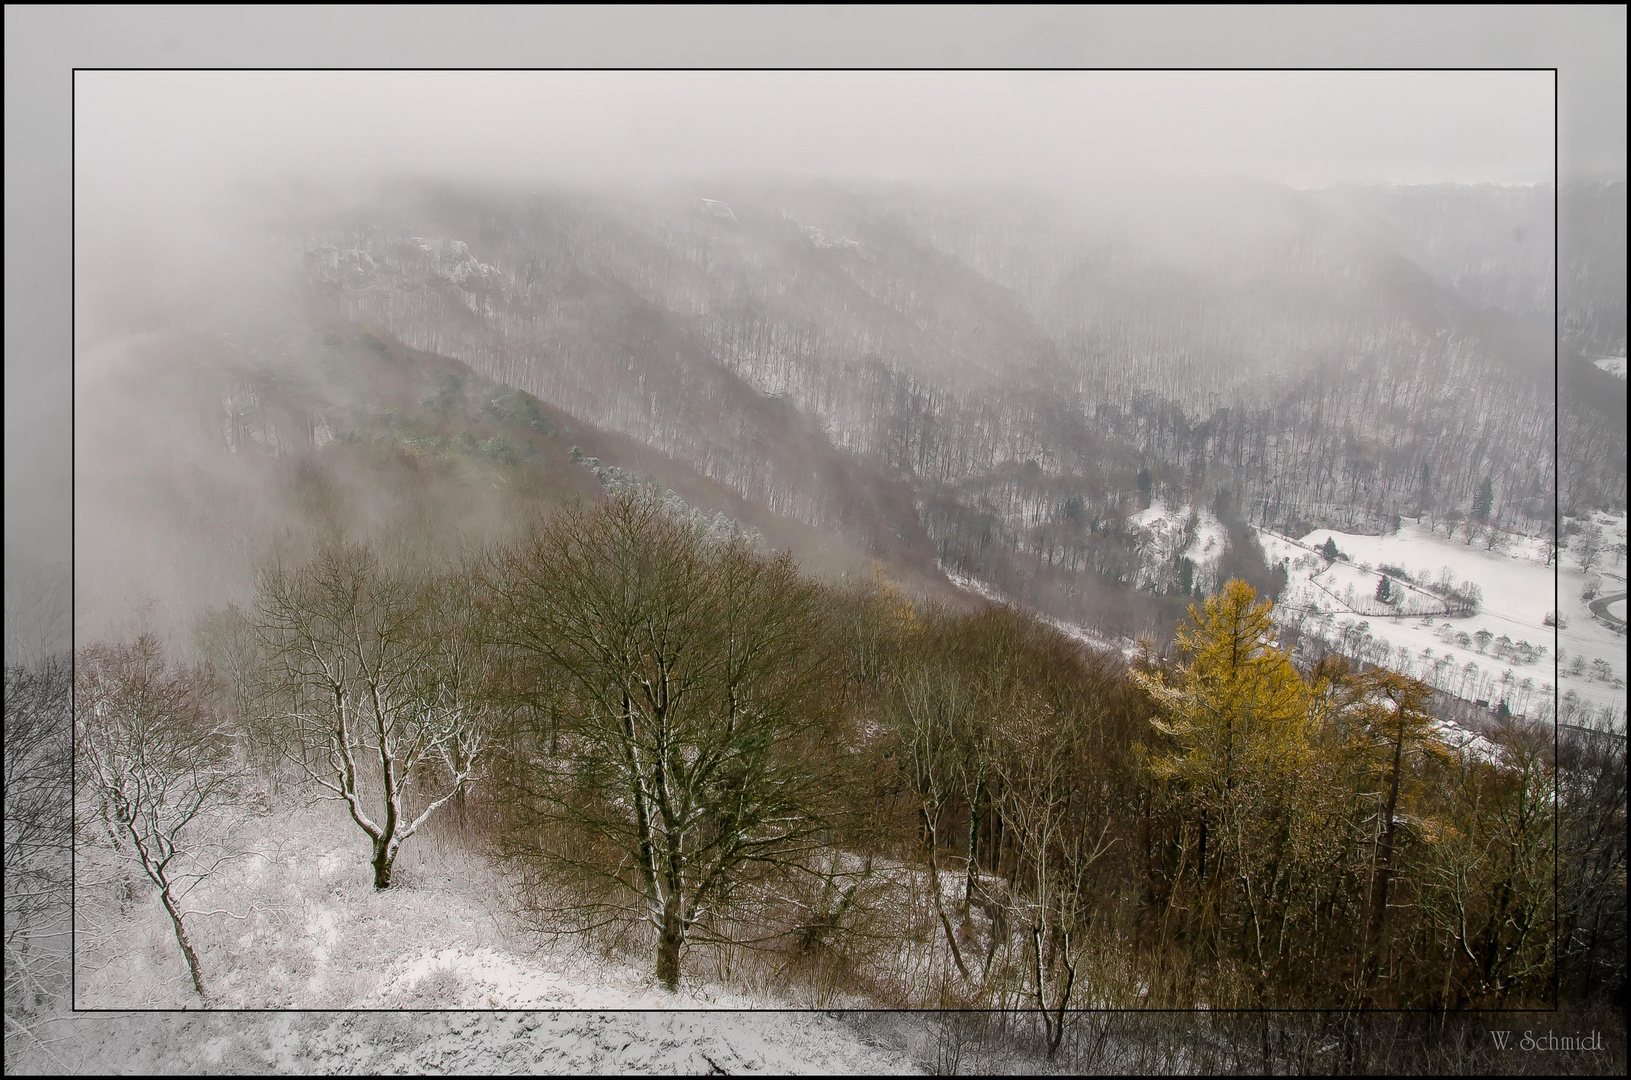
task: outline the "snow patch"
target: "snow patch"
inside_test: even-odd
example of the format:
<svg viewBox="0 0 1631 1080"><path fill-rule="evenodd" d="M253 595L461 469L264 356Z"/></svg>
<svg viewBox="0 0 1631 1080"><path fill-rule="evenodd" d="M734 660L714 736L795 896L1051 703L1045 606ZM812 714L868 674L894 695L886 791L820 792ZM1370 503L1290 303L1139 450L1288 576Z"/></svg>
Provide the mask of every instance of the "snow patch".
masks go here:
<svg viewBox="0 0 1631 1080"><path fill-rule="evenodd" d="M861 248L859 242L853 239L840 236L828 236L815 226L811 225L806 225L801 228L805 236L818 248L836 248L857 249Z"/></svg>
<svg viewBox="0 0 1631 1080"><path fill-rule="evenodd" d="M700 200L703 210L715 217L733 222L737 221L735 214L728 204L720 200L705 198Z"/></svg>
<svg viewBox="0 0 1631 1080"><path fill-rule="evenodd" d="M1227 545L1227 530L1218 518L1209 511L1187 505L1171 508L1158 498L1146 509L1129 516L1127 522L1140 536L1141 563L1136 586L1168 593L1180 584L1180 559L1188 558L1193 565L1192 590L1198 594L1210 594L1218 590L1221 564Z"/></svg>
<svg viewBox="0 0 1631 1080"><path fill-rule="evenodd" d="M1117 651L1130 659L1138 656L1140 651L1136 643L1125 639L1111 638L1082 625L1053 618L1026 608L1007 599L999 590L975 578L955 572L942 565L941 569L951 583L963 591L972 593L994 604L1005 604L1020 608L1069 637L1097 649L1107 649Z"/></svg>

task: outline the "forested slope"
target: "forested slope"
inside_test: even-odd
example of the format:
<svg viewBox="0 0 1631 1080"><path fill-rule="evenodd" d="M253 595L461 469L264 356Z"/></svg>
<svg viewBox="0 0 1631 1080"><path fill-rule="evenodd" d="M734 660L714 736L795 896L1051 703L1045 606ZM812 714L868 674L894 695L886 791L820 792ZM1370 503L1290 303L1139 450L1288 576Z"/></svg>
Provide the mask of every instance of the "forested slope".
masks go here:
<svg viewBox="0 0 1631 1080"><path fill-rule="evenodd" d="M76 611L80 636L181 630L202 610L244 598L267 561L298 559L322 543L368 539L410 558L444 561L471 547L516 535L552 509L631 485L663 492L686 512L760 534L771 547L791 549L814 574L872 576L871 559L881 560L891 574L935 595L954 595L943 576L896 535L911 530L881 518L898 484L841 461L885 495L861 500L854 516L880 540L864 549L754 503L644 443L597 428L533 397L482 377L461 362L404 346L375 328L325 316L315 302L271 324L175 320L159 330L101 341L89 350L78 400L76 499Z"/></svg>
<svg viewBox="0 0 1631 1080"><path fill-rule="evenodd" d="M1624 503L1624 420L1575 394L1554 402L1550 310L1549 189L1456 188L1312 194L1241 180L1050 197L788 183L700 186L618 194L398 186L346 209L291 216L286 225L308 280L345 314L663 452L752 502L932 575L935 562L982 578L1050 613L1132 633L1172 622L1146 604L1133 615L1108 598L1140 580L1139 538L1127 519L1154 499L1226 508L1236 525L1387 530L1400 515L1465 513L1487 479L1498 526L1539 533L1553 515L1555 413L1561 408L1565 498L1576 509ZM1514 217L1500 235L1518 254L1491 247L1490 223Z"/></svg>

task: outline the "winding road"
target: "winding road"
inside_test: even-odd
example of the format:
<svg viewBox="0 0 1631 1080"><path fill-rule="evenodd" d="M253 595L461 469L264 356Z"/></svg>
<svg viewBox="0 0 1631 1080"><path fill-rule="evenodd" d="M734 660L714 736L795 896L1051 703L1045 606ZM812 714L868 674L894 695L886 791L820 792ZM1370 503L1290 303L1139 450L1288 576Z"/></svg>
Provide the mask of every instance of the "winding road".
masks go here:
<svg viewBox="0 0 1631 1080"><path fill-rule="evenodd" d="M1624 601L1629 594L1624 591L1600 597L1590 602L1589 609L1592 615L1601 619L1612 626L1626 627L1626 619L1612 614L1609 610L1610 606L1619 601Z"/></svg>

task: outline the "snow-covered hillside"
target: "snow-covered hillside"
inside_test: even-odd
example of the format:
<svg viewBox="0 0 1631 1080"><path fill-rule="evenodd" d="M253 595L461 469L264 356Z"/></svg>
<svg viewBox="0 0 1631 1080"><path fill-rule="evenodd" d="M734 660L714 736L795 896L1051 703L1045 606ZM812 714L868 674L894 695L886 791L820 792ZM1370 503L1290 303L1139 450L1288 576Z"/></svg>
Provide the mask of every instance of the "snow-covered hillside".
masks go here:
<svg viewBox="0 0 1631 1080"><path fill-rule="evenodd" d="M1095 649L1116 651L1129 658L1139 655L1139 646L1130 639L1110 636L1076 623L1059 620L1037 612L1030 613L1067 636ZM1015 604L1012 600L1002 595L1000 591L975 578L955 572L949 568L942 566L942 570L953 585L966 592L976 595L993 604Z"/></svg>
<svg viewBox="0 0 1631 1080"><path fill-rule="evenodd" d="M236 1008L385 1008L732 1009L801 1006L804 1002L770 1002L692 980L672 996L658 987L649 968L569 940L529 934L507 900L511 889L498 870L451 838L416 836L403 850L394 887L383 893L372 888L366 840L335 803L319 802L309 806L268 809L234 828L224 841L238 855L189 894L189 931L196 936L212 1006ZM160 906L126 899L146 896L151 889L103 844L84 844L79 855L77 1003L80 1008L190 1008L198 1004Z"/></svg>
<svg viewBox="0 0 1631 1080"><path fill-rule="evenodd" d="M1043 1059L1036 1026L1017 1016L1011 1037L993 1032L976 1040L948 1025L949 1013L841 1011L877 1005L851 993L832 1000L834 1011L812 1012L801 984L768 964L725 985L691 974L671 996L656 985L648 959L596 941L533 934L517 908L502 867L468 851L452 830L419 834L403 850L390 891L373 891L364 838L335 803L298 804L288 792L255 801L260 810L214 838L233 858L188 897L188 923L214 1011L202 1011L154 891L94 837L81 844L79 864L77 983L79 1008L106 1010L33 1016L29 1052L15 1058L17 1072L428 1074L432 1073L902 1075L940 1070L949 1052L968 1072L1038 1074L1064 1064ZM903 932L892 940L917 959L906 965L931 981L951 963L940 935ZM880 880L921 902L922 867L880 859ZM942 871L941 891L948 906L965 886L962 871ZM184 1009L190 1012L125 1012L121 1009Z"/></svg>
<svg viewBox="0 0 1631 1080"><path fill-rule="evenodd" d="M47 1020L50 1051L64 1068L95 1072L458 1072L884 1074L919 1071L910 1058L869 1042L844 1023L820 1014L758 1012L803 1007L806 1003L689 979L671 996L656 985L649 966L583 943L529 934L504 899L509 893L498 870L451 838L417 837L403 850L396 887L380 894L370 884L365 840L334 803L271 808L264 808L221 840L239 855L188 896L189 922L214 1007L305 1010L273 1018L225 1014L198 1017L82 1014ZM79 1008L198 1008L176 943L151 888L102 845L83 845L79 863L77 987ZM505 1015L465 1015L415 1010L528 1010ZM385 1013L335 1015L345 1009L385 1009Z"/></svg>
<svg viewBox="0 0 1631 1080"><path fill-rule="evenodd" d="M1623 380L1627 379L1627 358L1623 356L1602 357L1593 361L1593 365L1613 376Z"/></svg>
<svg viewBox="0 0 1631 1080"><path fill-rule="evenodd" d="M1181 580L1181 560L1188 559L1193 567L1192 589L1198 593L1212 593L1219 587L1218 574L1227 541L1227 530L1213 513L1186 504L1170 509L1161 499L1155 499L1149 508L1129 516L1128 523L1141 534L1141 565L1136 586L1166 592Z"/></svg>
<svg viewBox="0 0 1631 1080"><path fill-rule="evenodd" d="M328 1012L176 1014L70 1014L49 1024L50 1054L23 1062L26 1071L131 1075L228 1073L360 1075L511 1074L623 1075L635 1074L906 1075L924 1071L907 1055L888 1047L873 1044L843 1021L822 1014L761 1012L565 1012L388 1012Z"/></svg>

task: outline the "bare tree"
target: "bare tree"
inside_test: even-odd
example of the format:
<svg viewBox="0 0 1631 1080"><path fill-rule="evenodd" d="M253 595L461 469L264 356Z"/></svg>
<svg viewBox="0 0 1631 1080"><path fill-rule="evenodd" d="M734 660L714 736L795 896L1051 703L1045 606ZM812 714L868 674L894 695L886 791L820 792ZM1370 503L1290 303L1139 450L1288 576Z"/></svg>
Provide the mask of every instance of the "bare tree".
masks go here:
<svg viewBox="0 0 1631 1080"><path fill-rule="evenodd" d="M186 894L213 873L220 863L202 858L198 843L206 818L229 801L236 777L230 733L210 705L213 677L206 667L185 668L167 663L156 637L146 633L127 645L94 645L81 650L75 665L76 748L81 795L93 804L116 849L135 859L156 888L200 999L208 1002L198 956L189 936L181 903Z"/></svg>
<svg viewBox="0 0 1631 1080"><path fill-rule="evenodd" d="M1624 986L1628 952L1625 947L1627 895L1625 891L1627 791L1626 742L1613 733L1566 728L1559 764L1558 812L1560 817L1558 896L1561 906L1560 972L1566 985L1582 998L1607 987Z"/></svg>
<svg viewBox="0 0 1631 1080"><path fill-rule="evenodd" d="M922 844L928 867L930 896L954 963L965 984L972 979L944 906L943 887L938 857L942 819L968 783L969 770L960 743L973 728L971 713L976 704L974 691L948 667L924 663L909 675L897 676L893 701L900 713L898 721L909 769L909 784L916 798L922 833ZM972 857L965 873L965 900L973 895L974 872ZM977 756L974 770L984 770L984 756Z"/></svg>
<svg viewBox="0 0 1631 1080"><path fill-rule="evenodd" d="M1597 524L1591 524L1577 536L1572 545L1581 572L1589 574L1598 564L1604 551L1604 539L1602 530Z"/></svg>
<svg viewBox="0 0 1631 1080"><path fill-rule="evenodd" d="M205 612L194 623L194 640L207 662L212 666L221 685L223 705L228 709L239 729L246 767L261 769L275 790L284 764L292 756L288 742L296 735L275 707L278 688L276 680L268 680L264 652L252 615L235 603Z"/></svg>
<svg viewBox="0 0 1631 1080"><path fill-rule="evenodd" d="M4 989L8 1067L16 1037L35 1037L27 1015L60 993L66 985L71 891L72 768L71 667L63 656L28 665L7 665L4 686Z"/></svg>
<svg viewBox="0 0 1631 1080"><path fill-rule="evenodd" d="M739 541L714 541L646 499L616 498L594 510L569 509L518 551L500 557L492 570L499 601L499 636L532 671L530 696L555 726L518 768L516 793L528 811L530 850L598 885L584 910L614 917L631 912L656 932L656 978L669 990L677 987L683 950L735 899L751 872L786 865L814 848L821 827L822 765L833 753L825 688L834 667L819 587L802 579L790 557L764 558Z"/></svg>
<svg viewBox="0 0 1631 1080"><path fill-rule="evenodd" d="M1020 692L1007 707L1003 744L994 764L1002 782L1002 812L1012 832L1016 850L1016 883L1026 916L1031 969L1028 975L1032 999L1043 1021L1049 1057L1057 1053L1077 979L1080 945L1078 937L1088 914L1084 901L1090 867L1113 846L1107 817L1095 835L1084 815L1072 768L1077 749L1072 743L1068 716L1060 716L1042 702Z"/></svg>
<svg viewBox="0 0 1631 1080"><path fill-rule="evenodd" d="M290 717L300 731L300 767L331 798L344 801L354 822L369 837L375 889L388 889L399 849L432 815L470 785L483 748L486 726L478 685L482 676L479 652L469 634L471 593L467 584L387 567L365 546L329 546L300 569L271 568L260 575L257 622Z"/></svg>

